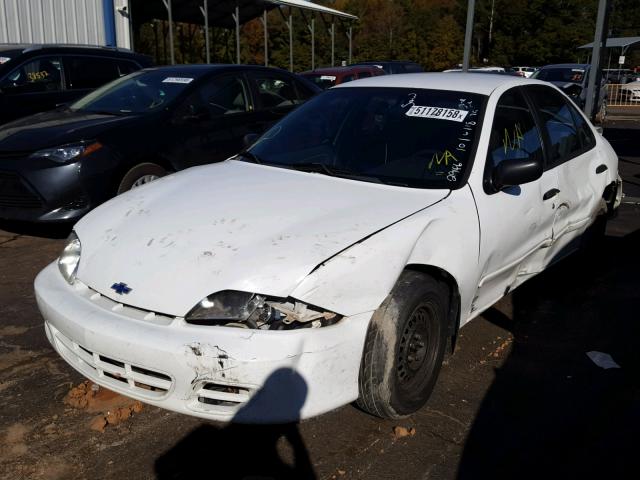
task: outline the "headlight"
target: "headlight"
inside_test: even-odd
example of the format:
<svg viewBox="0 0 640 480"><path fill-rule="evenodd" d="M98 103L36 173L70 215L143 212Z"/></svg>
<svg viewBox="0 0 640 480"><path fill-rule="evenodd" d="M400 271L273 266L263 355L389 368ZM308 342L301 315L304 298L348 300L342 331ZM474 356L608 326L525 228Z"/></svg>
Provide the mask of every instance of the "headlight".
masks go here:
<svg viewBox="0 0 640 480"><path fill-rule="evenodd" d="M223 291L208 296L198 303L185 317L186 322L193 324L227 326L247 328L277 330L326 326L336 323L341 317L333 312L329 312L293 299L276 299L253 293L236 291Z"/></svg>
<svg viewBox="0 0 640 480"><path fill-rule="evenodd" d="M59 163L66 163L78 158L89 155L103 147L99 142L94 142L92 143L80 143L40 150L30 155L30 158L46 158Z"/></svg>
<svg viewBox="0 0 640 480"><path fill-rule="evenodd" d="M58 260L58 266L62 275L69 284L73 284L75 280L76 275L81 253L81 243L75 232L72 232L69 237L67 244L64 248Z"/></svg>

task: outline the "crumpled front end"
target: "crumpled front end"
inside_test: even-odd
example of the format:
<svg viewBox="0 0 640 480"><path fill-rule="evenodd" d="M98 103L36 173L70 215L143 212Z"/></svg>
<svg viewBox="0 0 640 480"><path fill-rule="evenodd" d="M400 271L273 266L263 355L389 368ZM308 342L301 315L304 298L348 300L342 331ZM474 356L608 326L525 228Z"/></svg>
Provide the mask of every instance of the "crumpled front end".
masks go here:
<svg viewBox="0 0 640 480"><path fill-rule="evenodd" d="M266 330L189 324L183 318L162 315L121 304L93 290L78 280L73 286L65 282L54 263L38 274L35 283L37 303L45 319L46 333L55 350L72 366L89 379L109 389L142 401L181 413L215 420L254 423L275 423L293 421L321 414L355 400L358 395L358 374L365 336L371 312L342 318L334 324L322 327L285 330Z"/></svg>

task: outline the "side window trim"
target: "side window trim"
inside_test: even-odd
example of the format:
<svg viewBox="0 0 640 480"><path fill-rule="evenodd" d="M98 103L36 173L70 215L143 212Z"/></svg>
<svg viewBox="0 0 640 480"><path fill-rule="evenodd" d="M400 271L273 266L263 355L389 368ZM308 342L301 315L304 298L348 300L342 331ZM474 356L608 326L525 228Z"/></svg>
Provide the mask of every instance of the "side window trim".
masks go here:
<svg viewBox="0 0 640 480"><path fill-rule="evenodd" d="M548 171L558 165L551 164L550 157L551 159L550 150L551 141L541 119L540 113L529 94L529 86L522 87L519 87L524 97L527 104L533 115L536 126L541 137L540 139L543 146L543 171Z"/></svg>

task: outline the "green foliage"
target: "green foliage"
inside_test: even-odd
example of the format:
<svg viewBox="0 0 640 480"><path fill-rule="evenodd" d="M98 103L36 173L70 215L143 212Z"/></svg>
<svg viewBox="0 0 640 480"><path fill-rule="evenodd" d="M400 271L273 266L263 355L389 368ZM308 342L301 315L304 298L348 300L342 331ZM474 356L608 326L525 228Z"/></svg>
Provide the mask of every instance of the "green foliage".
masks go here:
<svg viewBox="0 0 640 480"><path fill-rule="evenodd" d="M472 65L539 65L558 62L584 61L589 53L576 47L593 41L598 0L477 0L473 36ZM417 61L428 70L441 70L461 64L466 18L467 0L324 0L319 3L357 15L360 20L353 23L353 61L365 60L402 59ZM205 61L204 36L202 26L177 23L173 26L176 63L197 63ZM269 52L269 65L289 69L289 33L285 20L290 11L285 8L268 12ZM135 40L136 50L150 55L160 64L168 63L168 23L162 19L138 26ZM609 25L611 36L639 36L640 0L612 0L613 6ZM311 69L311 54L310 13L302 14L297 10L292 12L294 71ZM258 18L241 27L241 62L264 64L264 29ZM211 62L234 62L236 58L235 31L211 27L210 32ZM331 65L330 18L315 14L315 67ZM335 65L348 60L348 23L335 19ZM629 64L640 65L640 47L628 52ZM620 54L612 51L613 59Z"/></svg>

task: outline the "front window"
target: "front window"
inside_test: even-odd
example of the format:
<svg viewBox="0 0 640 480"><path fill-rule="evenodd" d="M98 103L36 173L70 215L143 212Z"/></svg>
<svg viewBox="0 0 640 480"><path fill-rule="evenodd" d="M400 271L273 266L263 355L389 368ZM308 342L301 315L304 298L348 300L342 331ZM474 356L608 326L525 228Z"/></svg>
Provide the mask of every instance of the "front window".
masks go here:
<svg viewBox="0 0 640 480"><path fill-rule="evenodd" d="M56 92L62 90L62 65L59 57L44 57L32 60L18 67L8 74L0 83L0 88L8 93L18 94L27 93L33 93Z"/></svg>
<svg viewBox="0 0 640 480"><path fill-rule="evenodd" d="M485 97L477 94L435 90L396 88L345 88L331 90L311 100L267 131L249 151L253 159L270 165L329 174L360 180L423 188L455 188L461 185L466 173L471 167L471 155L476 144Z"/></svg>
<svg viewBox="0 0 640 480"><path fill-rule="evenodd" d="M187 88L196 78L189 74L171 73L159 70L137 72L113 81L85 96L70 106L71 111L79 111L117 114L143 113L163 108Z"/></svg>

